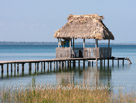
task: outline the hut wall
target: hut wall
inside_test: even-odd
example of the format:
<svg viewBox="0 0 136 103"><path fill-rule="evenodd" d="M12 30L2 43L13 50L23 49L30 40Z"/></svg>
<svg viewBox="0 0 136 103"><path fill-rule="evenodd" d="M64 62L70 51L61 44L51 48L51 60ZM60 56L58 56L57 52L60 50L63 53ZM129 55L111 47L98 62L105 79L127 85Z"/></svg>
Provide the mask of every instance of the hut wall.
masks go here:
<svg viewBox="0 0 136 103"><path fill-rule="evenodd" d="M111 48L84 48L84 58L110 58L112 53L112 52Z"/></svg>
<svg viewBox="0 0 136 103"><path fill-rule="evenodd" d="M66 48L56 48L56 58L71 58L72 54L72 50L69 46L68 48L64 47Z"/></svg>

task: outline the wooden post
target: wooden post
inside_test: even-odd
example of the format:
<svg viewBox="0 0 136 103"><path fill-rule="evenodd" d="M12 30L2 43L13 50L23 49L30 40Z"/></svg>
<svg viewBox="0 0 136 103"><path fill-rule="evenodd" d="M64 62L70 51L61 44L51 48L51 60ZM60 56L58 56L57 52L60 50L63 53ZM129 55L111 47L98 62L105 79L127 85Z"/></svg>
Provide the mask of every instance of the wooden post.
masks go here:
<svg viewBox="0 0 136 103"><path fill-rule="evenodd" d="M50 72L52 69L52 62L50 62Z"/></svg>
<svg viewBox="0 0 136 103"><path fill-rule="evenodd" d="M58 49L60 47L59 42L60 44L59 37L58 39Z"/></svg>
<svg viewBox="0 0 136 103"><path fill-rule="evenodd" d="M16 74L16 63L14 63L14 74Z"/></svg>
<svg viewBox="0 0 136 103"><path fill-rule="evenodd" d="M110 46L110 38L108 41L108 49Z"/></svg>
<svg viewBox="0 0 136 103"><path fill-rule="evenodd" d="M41 71L42 73L43 66L43 62L41 62Z"/></svg>
<svg viewBox="0 0 136 103"><path fill-rule="evenodd" d="M29 70L30 72L32 68L31 67L31 63L29 63Z"/></svg>
<svg viewBox="0 0 136 103"><path fill-rule="evenodd" d="M39 71L39 63L37 63L37 71Z"/></svg>
<svg viewBox="0 0 136 103"><path fill-rule="evenodd" d="M74 49L74 37L73 39L73 51Z"/></svg>
<svg viewBox="0 0 136 103"><path fill-rule="evenodd" d="M17 71L19 74L19 63L17 63Z"/></svg>
<svg viewBox="0 0 136 103"><path fill-rule="evenodd" d="M48 73L49 71L49 61L48 63Z"/></svg>
<svg viewBox="0 0 136 103"><path fill-rule="evenodd" d="M9 68L9 64L7 64L7 74L8 76Z"/></svg>
<svg viewBox="0 0 136 103"><path fill-rule="evenodd" d="M93 66L93 59L92 61L92 68Z"/></svg>
<svg viewBox="0 0 136 103"><path fill-rule="evenodd" d="M109 66L109 59L107 60L108 62L108 68Z"/></svg>
<svg viewBox="0 0 136 103"><path fill-rule="evenodd" d="M22 63L22 73L24 73L24 63Z"/></svg>
<svg viewBox="0 0 136 103"><path fill-rule="evenodd" d="M44 63L44 71L45 73L45 69L46 65L44 61Z"/></svg>
<svg viewBox="0 0 136 103"><path fill-rule="evenodd" d="M83 39L83 48L85 48L85 39Z"/></svg>
<svg viewBox="0 0 136 103"><path fill-rule="evenodd" d="M105 58L104 60L104 68L105 66Z"/></svg>
<svg viewBox="0 0 136 103"><path fill-rule="evenodd" d="M118 60L118 67L119 65L119 58Z"/></svg>
<svg viewBox="0 0 136 103"><path fill-rule="evenodd" d="M71 38L69 41L69 46L71 49Z"/></svg>
<svg viewBox="0 0 136 103"><path fill-rule="evenodd" d="M83 69L85 69L85 60L83 60Z"/></svg>
<svg viewBox="0 0 136 103"><path fill-rule="evenodd" d="M80 60L78 60L78 66L80 69Z"/></svg>
<svg viewBox="0 0 136 103"><path fill-rule="evenodd" d="M88 59L88 67L90 67L90 61Z"/></svg>
<svg viewBox="0 0 136 103"><path fill-rule="evenodd" d="M75 60L73 60L73 67L75 67Z"/></svg>
<svg viewBox="0 0 136 103"><path fill-rule="evenodd" d="M54 67L53 68L55 72L55 60L54 62Z"/></svg>
<svg viewBox="0 0 136 103"><path fill-rule="evenodd" d="M112 66L114 66L114 59L112 59Z"/></svg>
<svg viewBox="0 0 136 103"><path fill-rule="evenodd" d="M122 61L122 65L124 66L124 58Z"/></svg>
<svg viewBox="0 0 136 103"><path fill-rule="evenodd" d="M97 49L98 45L98 39L95 39L95 46Z"/></svg>
<svg viewBox="0 0 136 103"><path fill-rule="evenodd" d="M35 63L35 72L36 74L36 68L37 70L36 66L37 68L36 64L38 63Z"/></svg>
<svg viewBox="0 0 136 103"><path fill-rule="evenodd" d="M12 69L12 62L11 65L11 74L13 70Z"/></svg>
<svg viewBox="0 0 136 103"><path fill-rule="evenodd" d="M5 65L1 64L1 71L2 75L4 71L4 66Z"/></svg>

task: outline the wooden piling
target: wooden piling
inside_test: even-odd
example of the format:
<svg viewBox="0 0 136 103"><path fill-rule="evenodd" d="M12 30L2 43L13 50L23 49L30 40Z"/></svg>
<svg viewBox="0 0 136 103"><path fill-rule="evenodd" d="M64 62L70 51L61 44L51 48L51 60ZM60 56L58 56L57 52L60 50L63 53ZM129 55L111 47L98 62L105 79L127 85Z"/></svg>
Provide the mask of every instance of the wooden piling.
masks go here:
<svg viewBox="0 0 136 103"><path fill-rule="evenodd" d="M80 60L78 60L78 67L80 67Z"/></svg>
<svg viewBox="0 0 136 103"><path fill-rule="evenodd" d="M22 63L22 74L24 71L24 63Z"/></svg>
<svg viewBox="0 0 136 103"><path fill-rule="evenodd" d="M4 64L1 64L1 72L3 75L4 69Z"/></svg>
<svg viewBox="0 0 136 103"><path fill-rule="evenodd" d="M47 62L44 62L44 73L45 71L46 64L45 63Z"/></svg>
<svg viewBox="0 0 136 103"><path fill-rule="evenodd" d="M32 66L30 62L29 65L29 71L31 71L32 67L30 66Z"/></svg>
<svg viewBox="0 0 136 103"><path fill-rule="evenodd" d="M118 67L119 65L119 58L118 60Z"/></svg>
<svg viewBox="0 0 136 103"><path fill-rule="evenodd" d="M7 76L9 72L9 64L7 64Z"/></svg>
<svg viewBox="0 0 136 103"><path fill-rule="evenodd" d="M114 59L112 59L112 66L114 66Z"/></svg>
<svg viewBox="0 0 136 103"><path fill-rule="evenodd" d="M37 71L39 71L39 61L37 64Z"/></svg>
<svg viewBox="0 0 136 103"><path fill-rule="evenodd" d="M11 64L11 75L12 73L13 69L12 66L12 62Z"/></svg>
<svg viewBox="0 0 136 103"><path fill-rule="evenodd" d="M85 60L83 60L83 68L85 68Z"/></svg>
<svg viewBox="0 0 136 103"><path fill-rule="evenodd" d="M122 65L124 66L124 58L122 61Z"/></svg>
<svg viewBox="0 0 136 103"><path fill-rule="evenodd" d="M17 71L19 74L19 63L17 63Z"/></svg>

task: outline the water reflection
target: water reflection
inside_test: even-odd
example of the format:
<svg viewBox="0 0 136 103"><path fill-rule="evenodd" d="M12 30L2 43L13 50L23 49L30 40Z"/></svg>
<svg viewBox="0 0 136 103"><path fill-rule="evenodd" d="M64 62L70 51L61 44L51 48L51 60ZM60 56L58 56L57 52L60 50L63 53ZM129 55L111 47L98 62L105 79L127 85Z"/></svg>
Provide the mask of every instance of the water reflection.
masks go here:
<svg viewBox="0 0 136 103"><path fill-rule="evenodd" d="M79 69L76 69L72 71L66 72L62 71L56 74L56 80L57 84L61 84L59 85L66 84L71 84L69 83L76 84L85 84L89 85L94 86L104 85L111 86L111 77L112 73L110 72L112 72L110 67L104 67L106 68L100 67L89 67L85 69L81 69L81 67L79 71Z"/></svg>

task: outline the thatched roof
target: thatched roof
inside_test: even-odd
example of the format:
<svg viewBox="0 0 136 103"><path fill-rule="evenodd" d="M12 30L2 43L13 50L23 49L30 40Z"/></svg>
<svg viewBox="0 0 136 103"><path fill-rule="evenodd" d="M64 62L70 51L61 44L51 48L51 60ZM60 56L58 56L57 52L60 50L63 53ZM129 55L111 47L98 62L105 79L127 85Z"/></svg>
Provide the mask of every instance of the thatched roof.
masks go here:
<svg viewBox="0 0 136 103"><path fill-rule="evenodd" d="M61 28L55 32L54 37L57 38L78 38L93 39L100 39L98 40L105 39L110 39L114 40L114 36L113 35L103 23L102 21L103 17L104 16L100 16L96 14L90 14L88 15L69 15L68 20L68 22Z"/></svg>

